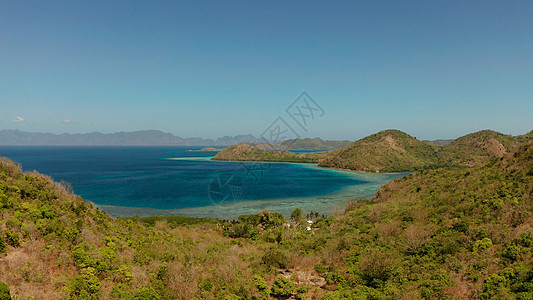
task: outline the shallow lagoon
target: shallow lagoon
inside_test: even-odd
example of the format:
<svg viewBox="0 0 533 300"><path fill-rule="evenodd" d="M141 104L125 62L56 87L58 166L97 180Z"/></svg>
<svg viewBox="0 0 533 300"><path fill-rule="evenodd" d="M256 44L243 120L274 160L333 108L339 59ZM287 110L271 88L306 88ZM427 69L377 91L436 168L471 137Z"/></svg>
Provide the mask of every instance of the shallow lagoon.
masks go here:
<svg viewBox="0 0 533 300"><path fill-rule="evenodd" d="M113 216L185 215L203 217L234 218L240 215L256 213L264 208L287 215L298 206L306 213L313 211L328 215L341 212L347 200L372 198L379 187L389 181L408 173L368 174L318 168L315 164L221 162L208 160L217 152L197 151L200 147L116 147L48 146L44 147L26 146L0 147L0 156L6 156L22 164L25 171L34 170L51 176L57 181L64 180L71 183L76 193L93 202Z"/></svg>

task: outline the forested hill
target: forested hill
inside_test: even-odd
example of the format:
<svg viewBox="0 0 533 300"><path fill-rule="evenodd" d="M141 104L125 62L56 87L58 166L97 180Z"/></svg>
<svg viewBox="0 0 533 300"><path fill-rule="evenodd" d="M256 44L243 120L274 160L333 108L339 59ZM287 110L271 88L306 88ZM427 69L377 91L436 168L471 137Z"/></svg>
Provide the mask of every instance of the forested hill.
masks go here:
<svg viewBox="0 0 533 300"><path fill-rule="evenodd" d="M295 154L287 151L276 153L259 148L252 144L238 145L225 149L214 157L215 160L227 160L250 161L256 160L275 161L282 161L317 162L319 166L324 167L369 172L382 172L411 171L450 166L470 167L483 165L512 151L521 145L533 139L533 133L517 136L507 135L490 130L485 130L469 134L458 138L442 146L428 141L421 141L410 135L398 130L385 130L361 139L339 149L318 153Z"/></svg>
<svg viewBox="0 0 533 300"><path fill-rule="evenodd" d="M515 137L510 135L506 135L492 130L483 130L463 136L445 145L440 149L439 154L444 164L449 165L472 166L485 164L494 158L501 157L527 140L522 136Z"/></svg>
<svg viewBox="0 0 533 300"><path fill-rule="evenodd" d="M216 154L213 158L213 160L231 161L265 161L288 162L317 162L317 160L304 154L298 154L288 151L270 151L259 149L256 145L250 144L241 144L237 145L234 145L227 148Z"/></svg>
<svg viewBox="0 0 533 300"><path fill-rule="evenodd" d="M330 151L320 158L319 162L319 166L354 170L359 171L405 171L421 169L437 166L440 162L434 147L423 142L399 130L385 130L369 136L355 142L345 147L335 150Z"/></svg>

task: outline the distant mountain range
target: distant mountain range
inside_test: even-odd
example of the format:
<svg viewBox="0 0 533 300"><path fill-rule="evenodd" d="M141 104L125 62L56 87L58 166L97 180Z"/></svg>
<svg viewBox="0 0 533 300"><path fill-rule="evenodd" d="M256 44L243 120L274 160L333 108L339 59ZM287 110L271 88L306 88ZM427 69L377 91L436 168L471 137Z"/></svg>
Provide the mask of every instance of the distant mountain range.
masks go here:
<svg viewBox="0 0 533 300"><path fill-rule="evenodd" d="M78 134L69 134L35 133L17 130L0 130L0 145L96 145L124 146L210 146L225 147L238 144L247 143L257 145L261 148L269 149L273 147L277 150L298 150L302 149L313 150L329 150L339 148L350 144L352 141L328 141L317 138L313 138L295 139L282 141L275 145L266 145L263 140L250 134L246 135L226 136L215 139L205 139L196 137L188 138L184 138L157 130L148 130L129 132L119 132L107 134L97 132Z"/></svg>
<svg viewBox="0 0 533 300"><path fill-rule="evenodd" d="M61 134L43 133L35 133L16 130L0 130L0 145L92 145L127 146L145 146L149 145L158 146L163 146L167 145L176 146L228 146L241 143L257 143L261 141L252 135L225 136L216 139L190 138L184 138L176 136L170 133L166 133L158 130L148 130L129 132L119 132L107 134L96 132L77 134L71 134L65 133Z"/></svg>

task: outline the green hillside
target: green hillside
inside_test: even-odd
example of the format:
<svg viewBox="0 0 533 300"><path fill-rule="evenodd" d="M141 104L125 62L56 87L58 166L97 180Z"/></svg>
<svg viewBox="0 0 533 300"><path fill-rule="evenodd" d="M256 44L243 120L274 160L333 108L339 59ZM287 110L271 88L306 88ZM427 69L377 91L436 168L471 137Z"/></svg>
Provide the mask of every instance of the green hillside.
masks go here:
<svg viewBox="0 0 533 300"><path fill-rule="evenodd" d="M368 219L376 229L376 233L391 246L395 245L403 250L392 250L397 254L386 255L402 266L405 274L421 272L422 283L418 289L423 295L431 293L435 298L447 294L463 298L500 299L530 299L533 295L533 231L532 225L533 197L533 142L489 165L464 169L451 168L423 171L385 185L378 193L375 201L358 220ZM400 255L400 261L394 259L394 255Z"/></svg>
<svg viewBox="0 0 533 300"><path fill-rule="evenodd" d="M463 136L443 146L439 151L439 155L444 163L448 165L471 166L482 165L497 157L501 157L519 145L521 141L519 138L489 130L483 130Z"/></svg>
<svg viewBox="0 0 533 300"><path fill-rule="evenodd" d="M393 171L408 171L433 167L439 165L439 160L434 147L419 140L403 132L396 130L386 130L369 136L355 142L345 147L336 150L330 151L321 158L319 162L319 166L353 170L358 171L382 172Z"/></svg>
<svg viewBox="0 0 533 300"><path fill-rule="evenodd" d="M523 135L521 135L517 137L522 143L526 142L533 141L533 130Z"/></svg>
<svg viewBox="0 0 533 300"><path fill-rule="evenodd" d="M217 160L252 161L307 162L318 162L319 167L323 167L370 172L381 172L410 171L435 168L445 166L456 166L467 167L483 165L508 153L520 145L533 140L533 132L518 136L505 135L494 131L485 130L466 135L450 142L439 145L429 141L421 141L403 132L396 130L385 130L369 136L338 149L317 153L295 154L289 151L267 151L273 147L265 144L242 144L229 147L213 158ZM320 139L300 139L294 142L297 147L317 147Z"/></svg>

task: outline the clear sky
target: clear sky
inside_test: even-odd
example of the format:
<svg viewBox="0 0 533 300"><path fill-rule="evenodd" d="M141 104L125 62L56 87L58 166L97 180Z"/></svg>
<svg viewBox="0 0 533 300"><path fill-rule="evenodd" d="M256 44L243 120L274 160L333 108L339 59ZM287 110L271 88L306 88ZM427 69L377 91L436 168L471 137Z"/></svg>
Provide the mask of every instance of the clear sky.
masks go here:
<svg viewBox="0 0 533 300"><path fill-rule="evenodd" d="M533 130L533 1L182 1L0 1L0 128L59 133L108 132L158 129L184 137L198 136L206 138L250 133L257 136L279 116L286 118L285 109L305 90L325 111L323 117L310 121L307 132L299 131L300 136L353 140L384 129L396 128L422 139L453 138L482 129L491 129L510 134L521 134Z"/></svg>

